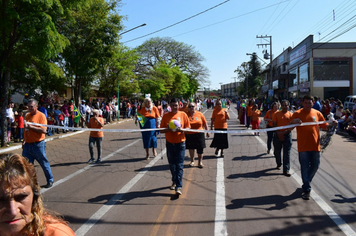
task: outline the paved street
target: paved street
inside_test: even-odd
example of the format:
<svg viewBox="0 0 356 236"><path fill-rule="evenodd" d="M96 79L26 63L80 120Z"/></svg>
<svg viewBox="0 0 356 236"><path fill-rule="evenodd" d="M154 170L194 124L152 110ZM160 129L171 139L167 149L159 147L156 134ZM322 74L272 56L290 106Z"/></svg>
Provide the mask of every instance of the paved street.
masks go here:
<svg viewBox="0 0 356 236"><path fill-rule="evenodd" d="M237 132L229 135L230 148L226 150L224 158L215 157L213 149L207 147L204 152L204 168L188 167L189 159L185 163L183 187L183 195L177 198L169 188L171 181L164 147L165 143L162 134L162 145L158 144L159 155L146 161L140 132L106 132L103 144L103 163L96 165L85 164L89 158L88 143L89 132L74 132L67 136L47 142L47 154L50 160L55 180L53 188L42 190L46 206L63 215L77 235L230 235L274 235L355 235L356 227L356 167L355 140L344 136L334 135L331 144L322 155L320 168L312 184L313 190L310 201L301 200L301 190L300 167L298 161L295 131L293 135L293 146L291 154L292 177L285 177L280 170L276 170L275 157L266 154L266 133L259 136L244 132L245 128L239 125L236 116L236 110L232 110L228 128ZM105 129L138 129L132 120L120 120L120 122L105 126ZM42 170L37 164L36 168L41 186L46 183ZM207 110L204 115L210 120L212 110ZM21 153L21 149L16 149L11 151ZM208 147L212 139L207 140Z"/></svg>

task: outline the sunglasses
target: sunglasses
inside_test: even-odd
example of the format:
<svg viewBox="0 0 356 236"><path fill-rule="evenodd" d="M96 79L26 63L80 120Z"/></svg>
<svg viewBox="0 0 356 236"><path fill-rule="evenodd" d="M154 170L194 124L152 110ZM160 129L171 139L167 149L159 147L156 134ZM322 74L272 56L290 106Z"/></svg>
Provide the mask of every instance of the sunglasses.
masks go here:
<svg viewBox="0 0 356 236"><path fill-rule="evenodd" d="M196 106L189 106L189 108L194 108Z"/></svg>

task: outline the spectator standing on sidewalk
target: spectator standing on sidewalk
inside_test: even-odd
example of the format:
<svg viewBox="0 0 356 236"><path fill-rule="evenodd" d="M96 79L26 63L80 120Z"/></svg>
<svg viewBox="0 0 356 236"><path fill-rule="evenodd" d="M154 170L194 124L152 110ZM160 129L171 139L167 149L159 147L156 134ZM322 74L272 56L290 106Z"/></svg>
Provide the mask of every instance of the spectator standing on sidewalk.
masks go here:
<svg viewBox="0 0 356 236"><path fill-rule="evenodd" d="M43 170L47 181L47 184L43 187L47 188L52 187L53 183L53 176L49 162L46 155L46 150L45 135L47 130L48 129L44 126L31 125L25 122L24 129L25 127L24 134L23 150L22 155L27 158L28 158L29 162L33 164L35 159L39 163ZM30 99L28 103L28 112L25 118L26 122L30 122L38 124L42 124L47 125L47 120L44 114L37 110L38 106L38 102L34 99Z"/></svg>
<svg viewBox="0 0 356 236"><path fill-rule="evenodd" d="M292 140L291 129L282 129L274 131L276 132L273 139L274 150L274 154L276 161L278 170L282 165L282 148L283 150L283 174L288 177L291 177L290 170L290 153L292 145ZM288 125L291 121L292 114L289 110L289 101L284 99L281 103L282 110L275 113L272 118L274 127L279 127Z"/></svg>
<svg viewBox="0 0 356 236"><path fill-rule="evenodd" d="M92 163L95 161L94 156L94 145L95 143L97 147L98 157L95 163L99 163L101 162L102 148L102 142L104 135L102 131L92 131L90 132L89 143L89 147L90 157L91 157L88 162L88 163ZM102 129L104 126L104 121L102 117L99 117L99 110L95 109L93 109L93 116L86 124L88 128L97 129ZM81 119L85 121L85 120L86 119L82 118Z"/></svg>
<svg viewBox="0 0 356 236"><path fill-rule="evenodd" d="M301 175L303 184L302 187L303 190L302 197L305 200L309 200L310 196L311 189L311 185L312 180L316 173L319 167L320 163L320 139L319 126L322 128L326 128L328 124L325 123L320 125L315 125L297 126L297 141L299 160L301 167ZM313 104L313 97L309 95L305 95L303 98L303 108L300 109L294 112L292 116L292 120L290 124L301 124L305 122L314 122L325 121L323 114L316 110L312 108ZM337 126L337 121L333 121L333 125Z"/></svg>

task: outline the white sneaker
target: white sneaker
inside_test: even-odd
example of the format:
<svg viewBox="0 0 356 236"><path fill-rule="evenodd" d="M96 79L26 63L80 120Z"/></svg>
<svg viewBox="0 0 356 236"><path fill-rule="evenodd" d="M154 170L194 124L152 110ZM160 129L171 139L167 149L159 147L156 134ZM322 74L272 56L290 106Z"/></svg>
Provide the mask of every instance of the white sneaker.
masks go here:
<svg viewBox="0 0 356 236"><path fill-rule="evenodd" d="M177 188L176 191L176 195L182 195L182 190L181 192L182 189L181 188Z"/></svg>
<svg viewBox="0 0 356 236"><path fill-rule="evenodd" d="M174 183L173 182L170 188L171 190L175 190L176 184Z"/></svg>

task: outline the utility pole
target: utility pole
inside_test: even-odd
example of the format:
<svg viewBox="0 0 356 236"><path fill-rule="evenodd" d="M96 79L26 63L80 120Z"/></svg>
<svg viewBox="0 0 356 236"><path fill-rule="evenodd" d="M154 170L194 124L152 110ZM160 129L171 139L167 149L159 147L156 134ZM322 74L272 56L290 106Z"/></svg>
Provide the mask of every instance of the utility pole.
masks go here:
<svg viewBox="0 0 356 236"><path fill-rule="evenodd" d="M269 46L270 48L269 58L270 60L270 77L269 86L269 90L273 90L273 83L272 64L272 36L266 36L268 35L262 36L263 35L259 36L257 34L256 38L260 38L264 39L269 38L269 42L264 44L257 44L258 48L260 46L265 47ZM268 54L266 49L266 53L264 55L264 59L268 59Z"/></svg>

